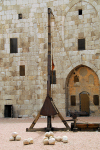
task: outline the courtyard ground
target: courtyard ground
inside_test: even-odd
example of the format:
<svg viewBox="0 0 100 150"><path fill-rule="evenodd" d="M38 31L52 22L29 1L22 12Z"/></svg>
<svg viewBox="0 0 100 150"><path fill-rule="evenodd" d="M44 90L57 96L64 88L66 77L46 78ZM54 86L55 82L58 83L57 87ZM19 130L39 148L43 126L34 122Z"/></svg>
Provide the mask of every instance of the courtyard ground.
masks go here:
<svg viewBox="0 0 100 150"><path fill-rule="evenodd" d="M41 131L35 132L26 132L26 128L29 128L31 124L34 119L32 118L0 118L0 150L40 150L100 150L100 132L96 131L90 132L77 131L79 132L65 131L59 131L54 132L54 136L64 136L64 135L68 136L68 143L64 144L63 142L56 142L56 144L54 145L43 145L43 139L45 132L39 132ZM100 117L78 117L80 123L82 121L87 122L91 122L100 123ZM61 121L57 116L56 118L52 119L52 126L55 127L64 127L63 123ZM15 131L22 137L21 141L9 141L10 135L11 137L12 132L16 132ZM40 117L35 126L36 127L46 127L47 125L47 119L41 118ZM23 145L23 140L28 138L31 137L32 137L34 141L34 144L30 145ZM71 119L66 117L65 119ZM70 125L70 121L68 124Z"/></svg>

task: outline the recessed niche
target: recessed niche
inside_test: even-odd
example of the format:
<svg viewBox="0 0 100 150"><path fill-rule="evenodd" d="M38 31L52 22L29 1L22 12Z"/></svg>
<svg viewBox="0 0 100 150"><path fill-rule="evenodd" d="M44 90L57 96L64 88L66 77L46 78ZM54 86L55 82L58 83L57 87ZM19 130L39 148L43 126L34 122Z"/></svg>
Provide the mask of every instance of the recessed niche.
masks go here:
<svg viewBox="0 0 100 150"><path fill-rule="evenodd" d="M80 75L82 76L86 76L87 74L87 69L83 67L83 68L80 69Z"/></svg>
<svg viewBox="0 0 100 150"><path fill-rule="evenodd" d="M82 9L79 9L78 12L79 15L82 15Z"/></svg>
<svg viewBox="0 0 100 150"><path fill-rule="evenodd" d="M92 74L90 75L89 76L89 84L94 84L94 78Z"/></svg>
<svg viewBox="0 0 100 150"><path fill-rule="evenodd" d="M75 95L71 95L71 106L76 106L76 96Z"/></svg>
<svg viewBox="0 0 100 150"><path fill-rule="evenodd" d="M18 19L22 19L22 14L18 14Z"/></svg>
<svg viewBox="0 0 100 150"><path fill-rule="evenodd" d="M93 95L93 101L94 105L97 105L98 107L99 103L99 95Z"/></svg>
<svg viewBox="0 0 100 150"><path fill-rule="evenodd" d="M25 76L25 65L21 65L23 66L20 66L20 76Z"/></svg>
<svg viewBox="0 0 100 150"><path fill-rule="evenodd" d="M85 50L85 39L78 39L78 50Z"/></svg>
<svg viewBox="0 0 100 150"><path fill-rule="evenodd" d="M74 83L79 82L79 78L76 74L76 76L74 76Z"/></svg>
<svg viewBox="0 0 100 150"><path fill-rule="evenodd" d="M17 53L18 52L17 47L17 38L10 38L10 53Z"/></svg>

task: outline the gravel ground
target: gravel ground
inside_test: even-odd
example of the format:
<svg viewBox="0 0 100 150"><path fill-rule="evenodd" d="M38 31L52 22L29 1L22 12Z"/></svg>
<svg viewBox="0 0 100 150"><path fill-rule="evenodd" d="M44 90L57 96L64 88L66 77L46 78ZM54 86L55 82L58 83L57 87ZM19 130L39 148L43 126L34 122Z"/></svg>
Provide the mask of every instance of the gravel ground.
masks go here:
<svg viewBox="0 0 100 150"><path fill-rule="evenodd" d="M68 143L64 144L63 142L56 142L56 144L54 145L43 145L43 138L45 133L43 132L37 131L39 132L26 132L26 128L29 128L31 124L34 119L30 118L0 118L0 150L40 150L53 150L51 149L58 150L100 150L100 132L96 131L92 132L82 132L62 131L58 131L54 132L54 136L62 136L67 135L68 137ZM100 117L78 117L80 123L81 121L88 122L93 122L97 123L98 121L100 124ZM18 134L22 137L21 141L9 141L10 135L11 137L12 132L18 132ZM64 127L64 126L60 119L56 117L54 120L52 118L52 126L55 127ZM40 118L36 124L35 127L46 127L47 123L47 120L45 119ZM32 137L34 141L34 144L28 145L23 145L23 140L28 138L31 137ZM64 119L68 119L70 118L66 118ZM70 121L68 124L70 125Z"/></svg>

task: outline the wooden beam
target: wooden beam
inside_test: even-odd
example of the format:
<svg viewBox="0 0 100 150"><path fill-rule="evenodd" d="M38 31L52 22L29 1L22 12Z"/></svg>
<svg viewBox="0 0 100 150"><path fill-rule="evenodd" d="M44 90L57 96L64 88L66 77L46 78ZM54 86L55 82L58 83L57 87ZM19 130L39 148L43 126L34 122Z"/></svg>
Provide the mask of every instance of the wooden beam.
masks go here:
<svg viewBox="0 0 100 150"><path fill-rule="evenodd" d="M26 132L33 132L40 131L45 132L50 131L46 128L35 128L29 129L31 128L26 128ZM65 131L69 130L69 128L51 128L51 131Z"/></svg>

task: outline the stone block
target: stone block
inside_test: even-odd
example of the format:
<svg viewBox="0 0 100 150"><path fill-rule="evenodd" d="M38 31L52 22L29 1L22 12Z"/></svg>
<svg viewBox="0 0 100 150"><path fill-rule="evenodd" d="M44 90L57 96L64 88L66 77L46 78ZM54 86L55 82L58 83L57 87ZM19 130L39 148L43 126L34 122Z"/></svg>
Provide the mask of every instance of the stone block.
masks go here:
<svg viewBox="0 0 100 150"><path fill-rule="evenodd" d="M25 110L25 115L29 115L28 116L32 113L32 110L27 110L29 109Z"/></svg>
<svg viewBox="0 0 100 150"><path fill-rule="evenodd" d="M23 118L28 118L29 115L22 115Z"/></svg>
<svg viewBox="0 0 100 150"><path fill-rule="evenodd" d="M20 104L20 105L24 104L23 100L17 100L16 104Z"/></svg>
<svg viewBox="0 0 100 150"><path fill-rule="evenodd" d="M33 106L34 108L33 103L30 105L28 105L27 109L32 110L33 110Z"/></svg>
<svg viewBox="0 0 100 150"><path fill-rule="evenodd" d="M29 105L30 101L28 100L24 100L24 104Z"/></svg>
<svg viewBox="0 0 100 150"><path fill-rule="evenodd" d="M29 107L27 105L23 104L22 106L21 104L21 109L24 110L25 110Z"/></svg>

